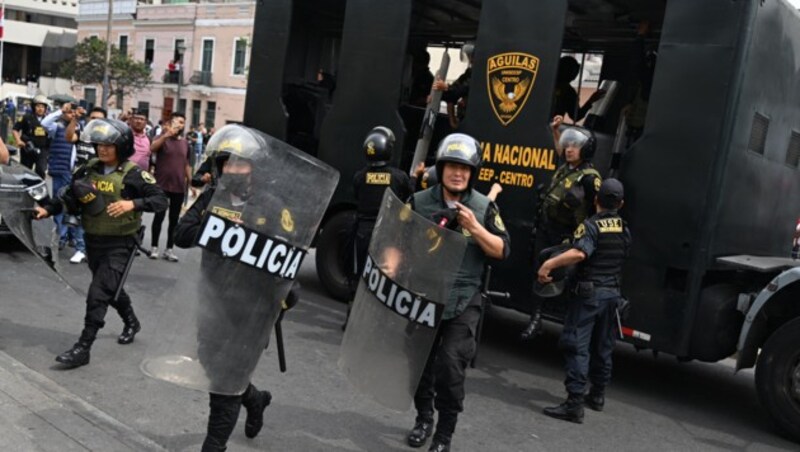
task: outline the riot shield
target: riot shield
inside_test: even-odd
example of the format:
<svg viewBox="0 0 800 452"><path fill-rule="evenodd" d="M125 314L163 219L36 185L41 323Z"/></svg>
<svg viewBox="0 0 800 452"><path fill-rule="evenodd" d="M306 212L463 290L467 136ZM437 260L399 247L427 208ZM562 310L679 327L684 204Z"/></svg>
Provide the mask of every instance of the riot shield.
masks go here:
<svg viewBox="0 0 800 452"><path fill-rule="evenodd" d="M246 388L270 335L281 308L337 184L339 174L328 166L280 141L255 130L240 126L225 126L209 144L219 151L231 153L226 165L236 167L243 161L250 164L251 170L247 186L243 188L241 174L223 174L202 218L194 243L183 260L180 276L175 286L166 296L166 307L152 337L141 368L146 375L185 387L226 395L241 394Z"/></svg>
<svg viewBox="0 0 800 452"><path fill-rule="evenodd" d="M409 408L433 344L450 291L466 250L467 242L463 235L440 227L414 212L387 189L371 240L368 257L360 281L342 344L339 365L350 382L361 392L367 394L386 407L402 411Z"/></svg>
<svg viewBox="0 0 800 452"><path fill-rule="evenodd" d="M32 252L66 283L64 277L60 274L57 257L58 251L58 238L55 232L55 227L52 220L35 221L32 217L32 211L36 200L42 200L48 196L47 188L44 182L35 173L20 165L13 163L9 165L0 165L0 217L5 226Z"/></svg>

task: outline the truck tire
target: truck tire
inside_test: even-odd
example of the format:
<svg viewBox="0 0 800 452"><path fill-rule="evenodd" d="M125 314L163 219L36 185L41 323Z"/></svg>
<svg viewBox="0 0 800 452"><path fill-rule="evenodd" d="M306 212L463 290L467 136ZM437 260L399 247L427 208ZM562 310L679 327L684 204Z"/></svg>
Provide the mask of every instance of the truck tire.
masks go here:
<svg viewBox="0 0 800 452"><path fill-rule="evenodd" d="M760 401L771 417L774 423L792 440L800 442L800 318L796 318L783 325L770 336L762 348L756 367L755 382Z"/></svg>
<svg viewBox="0 0 800 452"><path fill-rule="evenodd" d="M347 263L352 257L352 252L347 249L348 245L352 241L351 237L355 220L355 211L343 211L335 214L324 225L317 242L316 251L316 268L318 276L323 286L332 297L341 301L347 301L351 294L348 282Z"/></svg>
<svg viewBox="0 0 800 452"><path fill-rule="evenodd" d="M738 292L736 286L728 284L718 284L706 287L701 292L692 332L689 358L707 362L714 362L732 355L736 350L737 342L745 316L737 310Z"/></svg>

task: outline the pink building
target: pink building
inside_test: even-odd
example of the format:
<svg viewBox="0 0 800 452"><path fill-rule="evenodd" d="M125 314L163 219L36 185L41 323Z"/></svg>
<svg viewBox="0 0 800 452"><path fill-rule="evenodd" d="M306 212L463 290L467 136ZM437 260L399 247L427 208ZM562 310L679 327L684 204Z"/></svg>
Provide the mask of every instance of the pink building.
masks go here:
<svg viewBox="0 0 800 452"><path fill-rule="evenodd" d="M255 4L253 0L236 2L215 0L201 0L191 3L135 4L135 15L118 10L116 0L111 37L111 41L136 59L151 65L153 84L148 88L124 99L109 100L109 109L123 109L138 108L148 111L150 119L155 123L175 111L185 112L188 125L200 124L218 128L228 123L242 121ZM104 39L106 35L107 16L95 14L80 14L78 21L78 41L94 35ZM100 104L101 86L80 86L75 88L75 95L80 98L96 99L96 104ZM97 0L93 3L107 4L106 0ZM99 6L92 11L108 10Z"/></svg>

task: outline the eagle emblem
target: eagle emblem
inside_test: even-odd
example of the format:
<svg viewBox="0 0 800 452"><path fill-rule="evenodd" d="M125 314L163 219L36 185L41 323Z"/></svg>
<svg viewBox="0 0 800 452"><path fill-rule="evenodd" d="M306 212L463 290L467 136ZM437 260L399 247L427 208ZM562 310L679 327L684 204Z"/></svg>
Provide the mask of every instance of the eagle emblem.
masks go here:
<svg viewBox="0 0 800 452"><path fill-rule="evenodd" d="M505 126L513 122L522 110L533 89L539 65L539 59L532 55L519 52L500 53L487 59L487 83L490 102L499 121Z"/></svg>

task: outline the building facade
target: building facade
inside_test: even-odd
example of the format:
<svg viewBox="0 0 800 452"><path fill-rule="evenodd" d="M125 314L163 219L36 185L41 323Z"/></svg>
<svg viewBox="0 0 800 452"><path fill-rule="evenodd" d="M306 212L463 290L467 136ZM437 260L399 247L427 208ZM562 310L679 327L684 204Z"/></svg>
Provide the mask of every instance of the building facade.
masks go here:
<svg viewBox="0 0 800 452"><path fill-rule="evenodd" d="M145 62L151 69L151 87L123 99L110 99L109 107L120 111L135 108L146 111L152 123L167 118L174 110L185 113L187 125L202 125L218 128L228 123L242 121L255 5L255 1L208 0L173 2L134 3L127 8L118 10L116 0L112 23L111 42L137 60ZM78 40L94 36L105 39L107 27L107 2L103 0L82 0L78 22ZM74 92L77 97L100 103L101 86L76 86Z"/></svg>
<svg viewBox="0 0 800 452"><path fill-rule="evenodd" d="M74 55L73 49L76 42L77 28L78 0L5 0L4 22L3 27L2 84L0 97L16 97L15 101L21 102L24 97L29 97L40 93L45 95L64 94L70 90L69 80L58 78L59 66Z"/></svg>

